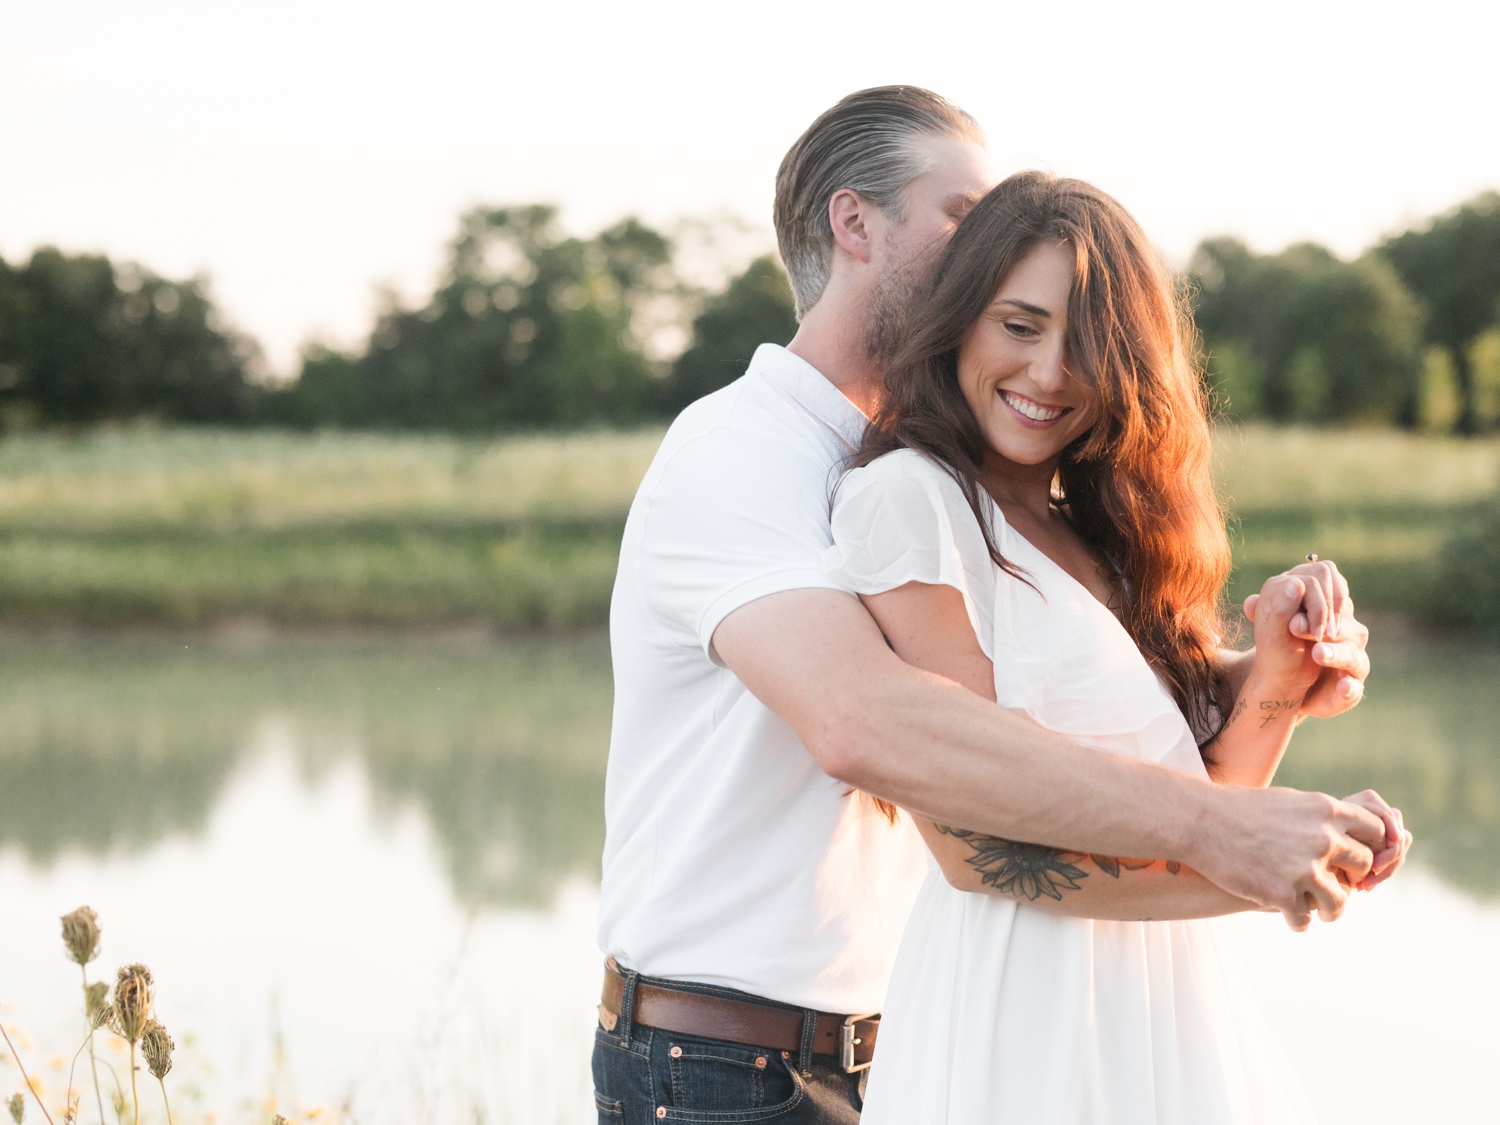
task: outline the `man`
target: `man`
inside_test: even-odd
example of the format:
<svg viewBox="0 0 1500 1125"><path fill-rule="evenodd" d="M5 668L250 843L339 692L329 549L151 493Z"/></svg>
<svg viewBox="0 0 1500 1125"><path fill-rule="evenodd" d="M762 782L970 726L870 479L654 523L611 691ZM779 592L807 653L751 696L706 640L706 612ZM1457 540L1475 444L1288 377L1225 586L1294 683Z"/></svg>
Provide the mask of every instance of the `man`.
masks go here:
<svg viewBox="0 0 1500 1125"><path fill-rule="evenodd" d="M894 656L858 600L825 577L819 557L829 543L829 490L862 431L909 294L968 207L994 182L978 127L967 114L925 90L895 86L852 94L819 118L787 154L777 178L775 228L797 299L800 329L787 349L762 345L743 379L687 408L672 426L640 488L627 521L611 615L616 697L608 774L600 942L609 959L593 1064L600 1121L855 1121L891 961L927 861L908 816L889 824L871 796L986 834L1080 851L1180 860L1236 894L1283 911L1294 928L1341 913L1351 883L1399 863L1400 825L1373 794L1352 803L1289 790L1241 790L1080 747ZM1314 652L1326 673L1301 705L1305 714L1333 714L1357 703L1368 666L1342 578L1330 564L1297 567L1304 594L1295 630L1326 639ZM1240 654L1225 654L1225 675L1237 686L1248 670Z"/></svg>

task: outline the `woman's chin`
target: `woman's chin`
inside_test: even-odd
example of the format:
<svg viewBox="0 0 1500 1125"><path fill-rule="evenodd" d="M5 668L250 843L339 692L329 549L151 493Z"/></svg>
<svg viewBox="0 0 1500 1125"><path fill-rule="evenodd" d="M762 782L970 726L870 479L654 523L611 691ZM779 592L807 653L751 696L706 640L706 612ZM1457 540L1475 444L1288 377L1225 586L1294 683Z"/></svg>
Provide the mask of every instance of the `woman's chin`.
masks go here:
<svg viewBox="0 0 1500 1125"><path fill-rule="evenodd" d="M1028 433L1024 435L1006 435L998 441L991 434L990 448L1005 461L1018 466L1033 467L1055 460L1067 445L1060 434L1055 436L1045 431L1041 433Z"/></svg>

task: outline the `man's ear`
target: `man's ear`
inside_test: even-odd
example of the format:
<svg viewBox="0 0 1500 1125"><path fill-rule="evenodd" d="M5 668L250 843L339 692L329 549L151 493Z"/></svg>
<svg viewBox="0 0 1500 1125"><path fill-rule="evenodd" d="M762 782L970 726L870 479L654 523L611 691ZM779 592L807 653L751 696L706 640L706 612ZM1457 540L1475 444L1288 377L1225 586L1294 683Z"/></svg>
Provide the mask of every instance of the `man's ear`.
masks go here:
<svg viewBox="0 0 1500 1125"><path fill-rule="evenodd" d="M867 265L871 260L873 249L873 232L874 206L851 189L841 189L832 196L829 203L829 218L834 240L838 246Z"/></svg>

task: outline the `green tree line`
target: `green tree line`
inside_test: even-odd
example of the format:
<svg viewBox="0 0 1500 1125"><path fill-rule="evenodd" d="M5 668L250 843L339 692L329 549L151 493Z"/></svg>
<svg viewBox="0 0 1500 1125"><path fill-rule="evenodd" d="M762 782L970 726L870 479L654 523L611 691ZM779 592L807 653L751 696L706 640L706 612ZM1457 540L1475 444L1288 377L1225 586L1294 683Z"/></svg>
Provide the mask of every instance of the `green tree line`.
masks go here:
<svg viewBox="0 0 1500 1125"><path fill-rule="evenodd" d="M9 431L51 424L84 424L149 416L180 423L246 423L255 418L256 391L249 377L259 351L253 341L224 327L201 278L173 283L133 264L115 265L102 255L67 256L49 247L36 251L26 265L13 268L0 259L0 426Z"/></svg>
<svg viewBox="0 0 1500 1125"><path fill-rule="evenodd" d="M185 423L472 431L632 424L665 417L739 376L760 341L786 342L796 330L790 291L777 260L762 256L718 293L703 293L682 281L672 239L631 217L587 239L565 234L551 206L476 208L461 216L439 284L417 308L388 297L365 344L350 351L310 345L293 382L279 386L257 380L255 342L225 327L201 279L171 282L138 266L43 249L15 268L0 261L0 425L7 429L146 418ZM1472 434L1500 427L1500 194L1487 192L1348 261L1312 243L1263 256L1231 237L1200 243L1184 277L1201 333L1206 369L1229 416L1315 423L1375 423ZM662 309L689 310L687 343L673 359L662 359L650 345L653 320Z"/></svg>
<svg viewBox="0 0 1500 1125"><path fill-rule="evenodd" d="M1472 434L1500 426L1500 193L1486 192L1419 227L1386 239L1350 262L1315 244L1299 244L1273 255L1257 255L1235 238L1210 239L1199 245L1190 262L1187 279L1209 371L1231 416L1317 423L1375 422Z"/></svg>

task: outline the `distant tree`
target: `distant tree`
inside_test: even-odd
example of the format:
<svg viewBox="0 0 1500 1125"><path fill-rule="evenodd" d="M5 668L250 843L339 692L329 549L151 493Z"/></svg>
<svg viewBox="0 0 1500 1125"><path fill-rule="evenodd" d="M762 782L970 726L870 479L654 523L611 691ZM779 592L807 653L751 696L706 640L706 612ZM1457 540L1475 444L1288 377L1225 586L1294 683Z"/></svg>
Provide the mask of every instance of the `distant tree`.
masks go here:
<svg viewBox="0 0 1500 1125"><path fill-rule="evenodd" d="M1221 238L1201 243L1189 264L1196 322L1204 340L1209 369L1227 399L1230 414L1309 422L1386 421L1410 426L1416 423L1421 358L1419 309L1388 264L1371 254L1346 263L1322 247L1302 243L1273 256L1256 255L1237 239Z"/></svg>
<svg viewBox="0 0 1500 1125"><path fill-rule="evenodd" d="M794 301L786 275L774 256L766 255L754 260L744 273L732 280L724 292L710 299L692 324L692 338L688 349L678 358L662 388L664 404L669 413L675 413L691 402L728 384L743 374L756 348L763 342L786 344L797 331Z"/></svg>
<svg viewBox="0 0 1500 1125"><path fill-rule="evenodd" d="M1480 429L1473 368L1470 350L1478 337L1500 317L1500 193L1489 191L1432 220L1425 227L1392 237L1379 246L1379 253L1393 265L1406 284L1426 305L1426 338L1449 351L1460 404L1455 429L1468 435Z"/></svg>
<svg viewBox="0 0 1500 1125"><path fill-rule="evenodd" d="M252 415L255 389L247 380L247 364L256 352L253 343L222 328L201 279L173 283L134 265L116 266L103 256L69 256L45 247L18 270L0 264L0 409L11 423L23 418L38 423L83 423L149 417L178 422L244 422Z"/></svg>
<svg viewBox="0 0 1500 1125"><path fill-rule="evenodd" d="M589 239L567 238L558 228L554 207L477 208L462 216L442 284L420 310L403 309L393 299L378 319L365 353L356 358L317 348L305 354L301 378L277 412L304 424L325 423L467 430L536 426L574 426L591 422L632 423L654 414L658 383L632 329L638 306L669 284L671 246L663 236L630 218Z"/></svg>
<svg viewBox="0 0 1500 1125"><path fill-rule="evenodd" d="M333 426L344 428L366 428L375 424L377 419L357 358L322 344L312 344L303 349L299 377L291 387L279 389L267 395L263 414L267 421L304 428Z"/></svg>

